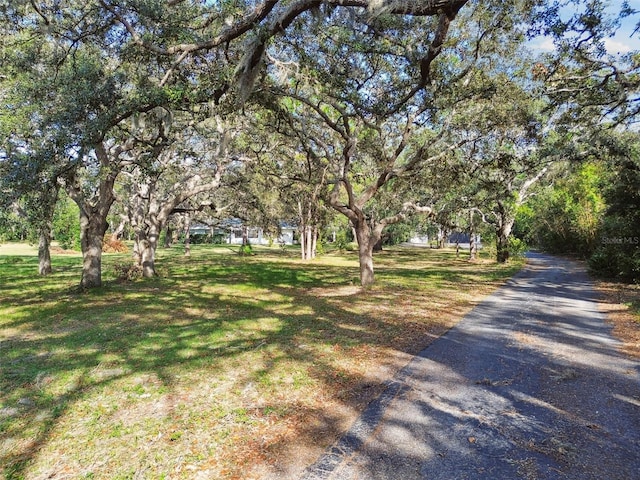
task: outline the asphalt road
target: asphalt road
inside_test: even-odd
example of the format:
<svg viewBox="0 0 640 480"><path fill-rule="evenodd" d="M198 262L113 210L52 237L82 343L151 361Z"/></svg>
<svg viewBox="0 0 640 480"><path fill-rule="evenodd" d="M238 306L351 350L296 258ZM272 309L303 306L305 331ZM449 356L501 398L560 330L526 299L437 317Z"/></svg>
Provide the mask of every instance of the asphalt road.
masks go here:
<svg viewBox="0 0 640 480"><path fill-rule="evenodd" d="M640 479L640 363L618 354L617 344L598 309L590 282L577 263L532 253L527 267L503 287L479 305L454 328L423 351L389 383L385 392L369 406L348 432L315 464L306 470L303 480L440 479L586 479L629 480Z"/></svg>

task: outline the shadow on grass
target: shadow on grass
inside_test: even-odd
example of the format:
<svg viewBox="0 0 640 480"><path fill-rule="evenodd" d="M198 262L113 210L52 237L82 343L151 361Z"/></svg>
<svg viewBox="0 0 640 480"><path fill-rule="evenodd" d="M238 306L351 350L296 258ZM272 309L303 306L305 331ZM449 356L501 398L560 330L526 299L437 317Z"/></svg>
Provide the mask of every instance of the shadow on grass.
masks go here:
<svg viewBox="0 0 640 480"><path fill-rule="evenodd" d="M359 315L352 310L357 296L336 299L307 294L311 287L339 288L352 285L358 265L343 267L298 263L281 254L243 258L201 248L188 258L166 255L167 277L125 284L108 280L104 288L83 294L73 294L69 287L77 281L78 259L56 259L55 274L47 279L32 275L37 263L31 258L0 262L0 317L0 325L5 333L0 343L0 441L4 447L0 459L7 480L20 479L53 436L58 425L77 403L105 388L117 388L121 381L152 373L164 391L176 391L178 376L194 374L216 378L234 358L241 362L259 359L257 365L245 365L238 387L252 383L282 387L281 381L267 378L291 364L298 366L291 381L307 382L342 396L343 402L358 405L377 391L363 377L336 364L331 352L363 346L392 346L401 326L380 314ZM381 276L394 279L410 291L424 280L425 272L383 266ZM337 431L339 419L324 418L320 431ZM105 272L122 257L105 257ZM412 255L401 252L402 261ZM275 394L270 403L281 402ZM407 265L415 266L416 255ZM446 275L447 268L435 275Z"/></svg>

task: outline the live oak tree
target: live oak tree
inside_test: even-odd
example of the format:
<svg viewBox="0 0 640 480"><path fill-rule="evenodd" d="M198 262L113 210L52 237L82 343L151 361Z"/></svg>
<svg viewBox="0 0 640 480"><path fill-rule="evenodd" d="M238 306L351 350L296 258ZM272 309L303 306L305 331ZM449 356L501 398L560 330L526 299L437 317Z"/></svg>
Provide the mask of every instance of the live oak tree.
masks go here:
<svg viewBox="0 0 640 480"><path fill-rule="evenodd" d="M328 163L314 156L313 151L308 144L310 137L297 125L292 103L285 102L270 111L271 104L260 113L259 120L251 130L251 143L250 150L255 158L253 169L254 173L249 183L254 186L259 185L259 195L262 210L275 200L279 206L277 220L286 222L297 227L299 236L301 259L308 260L315 258L320 235L328 216L326 204Z"/></svg>
<svg viewBox="0 0 640 480"><path fill-rule="evenodd" d="M29 111L26 116L28 129L12 129L9 142L20 146L23 156L12 156L18 168L55 171L53 182L59 179L80 208L82 233L83 265L82 287L90 287L100 285L102 237L106 229L106 215L113 200L112 187L118 172L118 163L129 146L106 133L127 112L115 106L122 97L120 89L123 84L119 65L111 68L104 63L103 50L94 45L82 44L82 34L75 32L69 36L59 35L58 28L68 33L66 22L70 22L69 16L60 16L52 6L46 11L28 12L26 5L19 11L2 11L10 16L16 31L4 37L10 47L10 54L3 59L16 75L14 89L28 94L18 101L17 97L2 109L8 116L17 111ZM41 148L33 141L35 136L47 147ZM33 182L31 191L37 191L41 186ZM38 24L38 18L47 18L46 24ZM93 25L97 32L101 25ZM126 86L134 91L133 85Z"/></svg>
<svg viewBox="0 0 640 480"><path fill-rule="evenodd" d="M176 214L184 203L192 199L190 209L198 210L210 206L211 201L205 200L197 206L197 196L207 192L212 192L220 186L227 165L234 160L229 148L240 122L227 122L219 116L189 121L192 116L183 115L179 118L172 119L172 128L167 123L167 116L173 116L162 108L159 112L150 112L136 119L133 133L140 143L145 136L147 147L137 151L131 166L122 172L122 200L129 222L135 233L134 256L135 263L140 266L144 277L156 276L155 255L160 235L171 215ZM159 131L165 132L167 138L161 148L158 142Z"/></svg>
<svg viewBox="0 0 640 480"><path fill-rule="evenodd" d="M607 12L610 1L594 0L586 3L575 2L575 13L569 14L558 8L557 4L541 9L536 24L539 31L553 38L555 49L541 57L534 70L539 79L544 80L547 94L553 105L562 109L562 119L567 129L584 130L588 128L598 129L604 126L630 125L636 122L640 111L640 50L630 51L622 54L608 51L606 41L619 29L621 20L635 18L640 27L640 12L627 2L621 2L619 12ZM640 37L640 29L636 28L632 35Z"/></svg>
<svg viewBox="0 0 640 480"><path fill-rule="evenodd" d="M303 22L275 48L266 52L270 60L270 94L280 98L280 113L293 119L290 123L298 134L307 137L301 144L308 158L328 164L329 205L348 218L354 230L359 248L361 284L367 286L374 282L373 251L386 226L403 220L412 212L431 213L437 195L430 189L433 170L471 138L453 137L448 134L448 124L455 112L456 90L464 92L464 82L470 70L484 54L492 50L512 26L513 14L507 10L478 8L467 16L449 41L462 46L461 50L441 53L454 19L450 17L428 20L372 13L361 16L354 12L325 12L317 18ZM421 40L415 35L423 29L432 33ZM377 199L385 196L384 208L374 207ZM310 38L323 40L310 48ZM416 63L421 65L420 72L415 69Z"/></svg>
<svg viewBox="0 0 640 480"><path fill-rule="evenodd" d="M31 89L21 105L7 105L8 117L17 108L30 110L29 120L32 127L56 147L54 156L60 167L62 184L80 208L83 261L82 287L89 288L101 285L102 240L107 228L107 215L115 199L113 188L122 169L132 161L135 148L139 147L137 139L127 134L126 122L135 115L192 101L194 83L201 68L208 68L216 59L211 57L185 62L191 69L187 76L178 76L173 59L157 58L146 49L136 47L136 42L126 37L122 26L104 5L70 1L62 11L57 4L15 3L2 10L3 20L13 26L13 31L2 31L13 55L8 60L13 68L20 72L23 91ZM168 42L183 38L184 31L177 24L193 14L193 9L182 9L169 18L148 5L136 12L136 27ZM199 82L198 91L205 99L214 98L216 82ZM20 138L20 132L11 131L11 137Z"/></svg>
<svg viewBox="0 0 640 480"><path fill-rule="evenodd" d="M1 207L5 212L13 210L23 219L29 223L29 227L38 239L38 256L39 260L38 271L39 275L49 275L52 270L50 250L50 245L52 237L52 223L54 211L58 197L59 188L57 177L59 173L54 162L48 163L49 155L55 155L47 146L45 141L36 133L27 133L22 141L17 141L9 136L5 136L0 149L3 153L4 158L0 161L0 191L3 197ZM30 124L26 121L18 128L23 128Z"/></svg>
<svg viewBox="0 0 640 480"><path fill-rule="evenodd" d="M63 7L55 3L12 3L2 10L3 21L15 27L12 32L24 37L27 44L45 44L51 52L46 61L38 64L30 73L43 95L29 99L40 116L42 129L56 130L63 162L74 168L66 174L65 187L81 209L83 265L82 288L101 285L101 260L102 238L107 228L106 217L114 200L113 185L134 144L118 130L119 124L135 114L174 102L190 102L193 96L208 97L216 103L227 92L235 91L242 102L250 94L265 61L267 48L277 35L287 31L294 21L321 6L361 12L370 7L393 15L436 16L441 26L439 32L446 33L447 25L467 0L440 0L424 3L373 3L361 0L339 1L302 0L285 4L277 0L268 0L258 4L137 1L121 4L105 0L89 3L71 0ZM440 48L444 35L437 35L430 50L423 49L416 62L422 70L421 81L426 82L430 64Z"/></svg>
<svg viewBox="0 0 640 480"><path fill-rule="evenodd" d="M459 116L454 122L457 126L459 135L475 137L459 149L459 155L461 178L465 197L469 198L470 206L480 214L483 220L494 228L496 237L497 262L506 262L509 257L509 241L519 207L525 203L548 170L550 164L557 159L557 155L549 145L551 121L543 112L546 104L524 69L517 76L513 71L508 75L498 72L476 71L471 80L479 94L471 98L471 102L463 102L458 106Z"/></svg>
<svg viewBox="0 0 640 480"><path fill-rule="evenodd" d="M19 36L26 42L14 42L15 47L27 45L39 61L33 67L25 58L20 65L37 87L29 101L40 129L57 141L57 157L65 168L65 187L80 206L83 222L83 287L100 285L101 234L105 233L107 213L114 200L113 187L122 169L134 160L137 143L122 126L136 114L209 101L216 107L222 102L239 107L255 92L294 102L286 109L295 121L297 131L308 129L310 141L303 145L305 155L331 165L331 206L349 218L359 235L363 285L374 281L370 247L378 241L382 230L431 198L428 188L399 201L396 212L366 212L381 192L403 192L408 178L429 176L425 165L437 163L471 139L451 139L446 130L471 68L500 51L499 44L509 35L519 36L531 9L542 1L474 2L463 0L437 0L426 2L373 2L362 0L309 0L219 3L161 0L121 2L101 0L94 3L71 1L62 10L58 4L14 2L1 11L6 24L16 27L6 35ZM554 81L563 64L542 67L539 74ZM610 70L617 86L634 81L634 76Z"/></svg>
<svg viewBox="0 0 640 480"><path fill-rule="evenodd" d="M30 99L42 95L40 89L43 85L32 75L36 71L41 71L53 52L39 41L32 42L10 25L4 25L0 30L4 44L1 59L3 68L0 77L0 169L0 187L2 191L4 208L14 205L21 216L28 221L38 240L39 274L44 275L51 273L50 245L52 233L52 221L59 190L58 178L64 171L60 146L55 130L44 128L37 107Z"/></svg>
<svg viewBox="0 0 640 480"><path fill-rule="evenodd" d="M353 15L361 23L360 28L367 28L367 8L375 15L418 17L436 17L433 37L418 49L411 60L415 70L420 70L418 88L428 83L431 64L440 51L450 23L466 0L450 1L437 1L420 4L411 2L403 3L378 3L363 1L336 2L326 1L299 1L284 5L275 0L256 5L253 9L245 12L229 12L217 6L202 11L203 25L224 25L214 34L188 42L165 44L144 36L136 23L129 20L130 12L105 0L100 3L116 21L120 22L137 45L157 55L175 59L176 70L184 60L200 52L210 52L221 49L251 30L247 37L243 54L237 63L236 78L237 93L241 102L247 99L269 57L268 50L276 35L282 33L286 34L300 26L296 22L300 17L303 22L309 18L308 12L322 8L322 16L331 17L334 8L344 11L345 16ZM355 215L360 219L359 223L363 225L364 215ZM362 281L368 283L373 281L371 267L371 277ZM408 91L404 95L413 96L416 91ZM229 86L226 82L220 87L223 91ZM171 8L162 8L166 15ZM224 17L225 23L219 22Z"/></svg>

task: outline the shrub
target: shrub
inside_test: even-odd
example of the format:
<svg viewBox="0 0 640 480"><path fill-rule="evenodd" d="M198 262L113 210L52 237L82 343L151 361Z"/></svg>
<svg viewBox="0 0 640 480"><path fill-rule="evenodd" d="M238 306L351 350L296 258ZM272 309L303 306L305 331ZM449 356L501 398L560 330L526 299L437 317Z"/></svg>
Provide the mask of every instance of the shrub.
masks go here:
<svg viewBox="0 0 640 480"><path fill-rule="evenodd" d="M345 245L345 249L348 251L358 251L359 249L357 242L349 242Z"/></svg>
<svg viewBox="0 0 640 480"><path fill-rule="evenodd" d="M348 245L351 240L351 235L345 230L339 230L336 234L334 245L338 250L346 250Z"/></svg>
<svg viewBox="0 0 640 480"><path fill-rule="evenodd" d="M248 256L253 254L253 250L251 245L248 241L246 244L240 246L240 250L239 248L238 253L240 256Z"/></svg>
<svg viewBox="0 0 640 480"><path fill-rule="evenodd" d="M115 263L113 267L117 281L122 282L130 282L138 279L142 277L142 269L139 265L131 263L125 262L127 263Z"/></svg>
<svg viewBox="0 0 640 480"><path fill-rule="evenodd" d="M517 237L511 236L509 239L509 253L511 257L523 257L525 253L526 253L528 249L528 245L524 241Z"/></svg>
<svg viewBox="0 0 640 480"><path fill-rule="evenodd" d="M589 272L598 277L614 279L632 283L640 283L640 249L636 248L630 253L630 248L626 250L617 245L603 245L595 251L588 261Z"/></svg>

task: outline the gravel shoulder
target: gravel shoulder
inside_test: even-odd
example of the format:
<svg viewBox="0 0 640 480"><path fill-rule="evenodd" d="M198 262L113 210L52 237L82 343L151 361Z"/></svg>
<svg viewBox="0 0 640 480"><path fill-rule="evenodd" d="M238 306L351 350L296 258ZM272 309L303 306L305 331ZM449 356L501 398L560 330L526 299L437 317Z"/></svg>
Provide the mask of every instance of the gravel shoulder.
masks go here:
<svg viewBox="0 0 640 480"><path fill-rule="evenodd" d="M527 268L479 305L456 326L422 352L389 383L384 393L370 405L347 433L303 475L304 480L327 479L467 479L484 478L507 479L640 479L640 362L619 354L619 342L612 337L611 330L597 304L597 297L587 276L577 263L539 254L531 254Z"/></svg>

